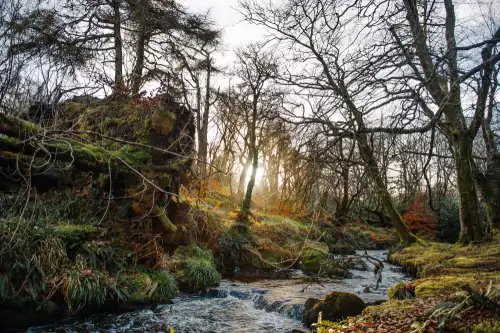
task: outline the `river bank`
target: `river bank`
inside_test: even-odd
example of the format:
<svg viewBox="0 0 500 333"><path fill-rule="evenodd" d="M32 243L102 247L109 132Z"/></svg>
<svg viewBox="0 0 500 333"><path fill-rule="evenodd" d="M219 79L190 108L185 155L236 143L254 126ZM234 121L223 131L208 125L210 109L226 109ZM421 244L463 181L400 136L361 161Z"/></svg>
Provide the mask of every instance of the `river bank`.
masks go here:
<svg viewBox="0 0 500 333"><path fill-rule="evenodd" d="M306 300L312 298L322 298L334 290L354 293L367 303L382 301L386 299L388 289L398 281L408 282L410 278L397 267L387 263L378 289L376 289L376 279L373 273L371 264L367 263L369 270L352 270L352 277L344 279L322 279L318 284L299 270L288 270L287 278L275 279L266 279L249 282L238 280L223 280L220 286L211 290L206 297L190 296L182 296L173 300L173 304L159 306L118 315L102 315L73 322L39 328L33 328L27 331L32 333L51 332L57 333L92 330L122 332L154 332L163 331L168 332L170 327L174 328L176 333L191 332L289 332L293 329L308 330L301 322ZM370 255L381 260L385 257L386 251L382 250L367 251Z"/></svg>
<svg viewBox="0 0 500 333"><path fill-rule="evenodd" d="M436 332L491 333L500 332L500 232L494 229L491 241L467 246L429 242L422 242L395 251L389 255L389 260L393 263L401 266L414 276L414 280L408 283L398 283L388 291L390 300L379 305L367 307L361 315L349 319L341 323L324 325L320 332L327 332L331 328L336 332L366 332L372 330L389 333L410 332L415 333Z"/></svg>

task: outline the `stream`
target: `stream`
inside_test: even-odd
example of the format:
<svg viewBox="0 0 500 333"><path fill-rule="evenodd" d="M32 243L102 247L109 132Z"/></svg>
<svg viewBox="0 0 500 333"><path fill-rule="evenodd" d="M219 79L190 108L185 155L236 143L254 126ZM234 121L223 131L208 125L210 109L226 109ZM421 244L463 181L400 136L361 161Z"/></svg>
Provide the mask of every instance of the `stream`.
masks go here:
<svg viewBox="0 0 500 333"><path fill-rule="evenodd" d="M310 332L300 323L305 301L309 298L321 299L332 291L341 291L354 293L368 303L387 299L387 289L399 281L411 281L401 268L385 262L382 274L382 281L376 291L376 279L373 272L373 265L367 263L371 271L351 270L352 277L340 280L321 280L321 284L315 283L299 270L287 270L287 278L279 279L266 279L249 282L233 280L223 280L219 287L210 291L208 297L184 296L174 299L174 303L117 315L101 315L57 325L30 328L27 333L136 333L142 332L151 333L169 332L170 327L174 328L176 333L233 333L237 332L282 333L290 332L294 329ZM368 255L381 260L385 260L386 250L368 250ZM364 250L357 253L363 254Z"/></svg>

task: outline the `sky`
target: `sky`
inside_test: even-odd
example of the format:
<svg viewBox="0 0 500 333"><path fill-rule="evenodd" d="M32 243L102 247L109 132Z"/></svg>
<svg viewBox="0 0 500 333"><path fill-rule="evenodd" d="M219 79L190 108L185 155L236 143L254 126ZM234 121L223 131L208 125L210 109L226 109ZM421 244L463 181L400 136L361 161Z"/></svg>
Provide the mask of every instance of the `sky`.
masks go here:
<svg viewBox="0 0 500 333"><path fill-rule="evenodd" d="M258 41L262 39L265 32L262 28L250 24L246 22L242 22L242 18L239 14L236 8L238 5L238 0L181 0L180 2L187 6L190 11L195 12L205 12L210 9L211 18L217 25L223 29L224 38L223 41L225 51L221 60L222 65L229 65L234 59L234 55L232 51L239 47L249 43Z"/></svg>

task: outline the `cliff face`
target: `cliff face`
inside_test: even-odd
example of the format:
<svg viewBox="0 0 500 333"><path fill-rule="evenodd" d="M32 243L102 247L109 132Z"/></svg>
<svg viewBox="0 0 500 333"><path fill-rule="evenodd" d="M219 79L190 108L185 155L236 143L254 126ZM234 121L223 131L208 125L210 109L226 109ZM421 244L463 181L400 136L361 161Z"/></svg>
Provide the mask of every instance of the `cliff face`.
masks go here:
<svg viewBox="0 0 500 333"><path fill-rule="evenodd" d="M42 111L23 117L0 114L0 214L0 313L3 325L28 324L22 321L17 323L11 312L30 313L22 318L38 318L42 321L62 315L98 308L134 298L162 300L173 296L176 289L173 278L154 273L149 279L153 285L165 287L144 295L139 292L143 286L134 284L138 271L168 270L167 252L178 247L182 214L177 196L181 184L187 181L194 148L194 126L192 114L185 108L164 96L147 99L116 98L84 102L76 100L65 101L48 115ZM157 294L162 290L170 290L165 295Z"/></svg>

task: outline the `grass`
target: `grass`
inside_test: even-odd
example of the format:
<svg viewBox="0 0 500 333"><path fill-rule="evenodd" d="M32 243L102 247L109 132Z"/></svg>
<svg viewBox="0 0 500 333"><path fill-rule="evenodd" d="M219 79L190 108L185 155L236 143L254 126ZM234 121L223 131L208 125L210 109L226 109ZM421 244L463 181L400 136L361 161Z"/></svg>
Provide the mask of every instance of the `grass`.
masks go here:
<svg viewBox="0 0 500 333"><path fill-rule="evenodd" d="M181 269L176 274L177 279L188 288L188 290L195 292L201 291L202 292L206 292L210 287L214 287L219 285L221 281L221 276L211 261L201 258L194 258L186 261Z"/></svg>
<svg viewBox="0 0 500 333"><path fill-rule="evenodd" d="M218 286L221 280L221 275L216 269L213 256L210 250L200 248L196 245L192 244L188 246L182 246L177 249L172 257L173 260L179 262L175 265L175 276L184 290L191 292L205 292L211 287Z"/></svg>

